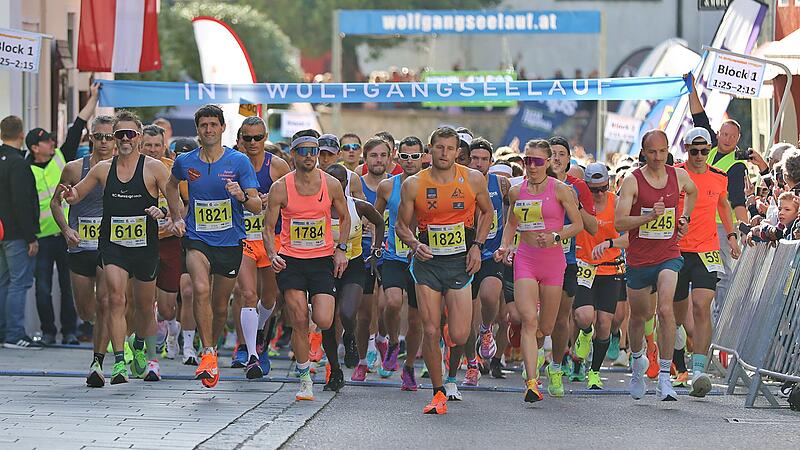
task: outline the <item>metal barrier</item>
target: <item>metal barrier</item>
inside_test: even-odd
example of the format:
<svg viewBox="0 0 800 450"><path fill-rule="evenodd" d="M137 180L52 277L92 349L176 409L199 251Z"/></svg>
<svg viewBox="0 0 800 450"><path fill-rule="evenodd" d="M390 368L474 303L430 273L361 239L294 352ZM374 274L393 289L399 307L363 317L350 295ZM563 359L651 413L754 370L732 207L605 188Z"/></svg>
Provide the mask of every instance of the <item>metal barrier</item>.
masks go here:
<svg viewBox="0 0 800 450"><path fill-rule="evenodd" d="M745 250L733 275L733 281L725 299L720 317L712 339L710 364L719 370L722 366L713 354L713 350L725 351L733 357L727 372L728 393L733 393L740 383L748 388L746 406L752 407L760 394L773 406L778 406L778 402L762 380L764 376L785 380L800 381L800 283L795 275L800 264L800 241L779 242L776 249L763 244Z"/></svg>

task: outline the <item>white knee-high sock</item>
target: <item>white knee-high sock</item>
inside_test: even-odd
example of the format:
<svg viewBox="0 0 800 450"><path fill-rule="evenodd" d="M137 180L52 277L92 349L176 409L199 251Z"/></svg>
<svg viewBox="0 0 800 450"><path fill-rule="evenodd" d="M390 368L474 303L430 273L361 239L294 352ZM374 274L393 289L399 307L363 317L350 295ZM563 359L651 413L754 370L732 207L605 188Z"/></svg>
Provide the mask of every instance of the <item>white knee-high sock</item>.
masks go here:
<svg viewBox="0 0 800 450"><path fill-rule="evenodd" d="M272 308L266 309L262 304L260 300L258 303L258 329L263 330L267 321L268 321L275 308L275 304Z"/></svg>
<svg viewBox="0 0 800 450"><path fill-rule="evenodd" d="M248 353L251 356L257 356L256 347L256 337L258 322L258 314L255 308L242 308L240 315L242 329Z"/></svg>
<svg viewBox="0 0 800 450"><path fill-rule="evenodd" d="M178 319L175 319L167 321L168 336L174 337L177 338L180 333L181 329L180 323L176 320Z"/></svg>

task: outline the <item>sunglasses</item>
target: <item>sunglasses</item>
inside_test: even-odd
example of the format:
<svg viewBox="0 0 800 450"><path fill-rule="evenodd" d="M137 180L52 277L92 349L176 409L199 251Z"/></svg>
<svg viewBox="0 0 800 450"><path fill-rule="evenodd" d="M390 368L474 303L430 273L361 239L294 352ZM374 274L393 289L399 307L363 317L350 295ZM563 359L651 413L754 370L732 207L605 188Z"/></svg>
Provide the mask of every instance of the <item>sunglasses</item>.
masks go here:
<svg viewBox="0 0 800 450"><path fill-rule="evenodd" d="M253 136L247 135L242 135L241 137L245 142L249 142L254 141L258 142L262 141L265 137L265 135L264 134L261 134L257 135L251 135Z"/></svg>
<svg viewBox="0 0 800 450"><path fill-rule="evenodd" d="M96 141L112 141L114 138L114 134L112 133L94 133L90 136Z"/></svg>
<svg viewBox="0 0 800 450"><path fill-rule="evenodd" d="M324 139L319 139L318 142L319 146L325 147L338 148L339 148L339 144L337 140L331 139L326 139L328 138Z"/></svg>
<svg viewBox="0 0 800 450"><path fill-rule="evenodd" d="M341 149L345 151L356 151L360 150L361 146L361 145L356 143L353 143L349 144L345 144L341 146Z"/></svg>
<svg viewBox="0 0 800 450"><path fill-rule="evenodd" d="M589 186L589 190L594 193L599 193L604 192L609 190L609 186L608 185L604 185L604 186L595 187Z"/></svg>
<svg viewBox="0 0 800 450"><path fill-rule="evenodd" d="M691 156L696 156L699 154L703 154L701 155L706 156L710 153L710 149L706 148L701 148L703 149L697 148L690 148L688 151Z"/></svg>
<svg viewBox="0 0 800 450"><path fill-rule="evenodd" d="M319 147L298 147L294 148L294 150L299 156L303 157L312 156L316 156L318 155L320 150Z"/></svg>
<svg viewBox="0 0 800 450"><path fill-rule="evenodd" d="M541 167L545 165L547 160L544 158L532 156L525 156L524 158L524 162L526 166L532 166Z"/></svg>
<svg viewBox="0 0 800 450"><path fill-rule="evenodd" d="M401 160L411 160L415 161L421 159L423 155L423 153L398 153L398 158Z"/></svg>
<svg viewBox="0 0 800 450"><path fill-rule="evenodd" d="M133 129L121 129L115 131L113 135L117 140L121 140L124 138L128 138L126 139L131 140L140 134L138 131Z"/></svg>

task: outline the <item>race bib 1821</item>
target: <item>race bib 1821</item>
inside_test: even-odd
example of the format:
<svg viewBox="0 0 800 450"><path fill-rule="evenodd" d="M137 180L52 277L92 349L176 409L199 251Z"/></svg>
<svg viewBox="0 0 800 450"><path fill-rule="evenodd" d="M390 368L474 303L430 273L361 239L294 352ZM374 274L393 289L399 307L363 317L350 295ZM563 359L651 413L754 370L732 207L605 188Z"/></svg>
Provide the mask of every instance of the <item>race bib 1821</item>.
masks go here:
<svg viewBox="0 0 800 450"><path fill-rule="evenodd" d="M208 232L221 231L232 228L232 211L230 198L223 200L195 200L194 209L196 231Z"/></svg>

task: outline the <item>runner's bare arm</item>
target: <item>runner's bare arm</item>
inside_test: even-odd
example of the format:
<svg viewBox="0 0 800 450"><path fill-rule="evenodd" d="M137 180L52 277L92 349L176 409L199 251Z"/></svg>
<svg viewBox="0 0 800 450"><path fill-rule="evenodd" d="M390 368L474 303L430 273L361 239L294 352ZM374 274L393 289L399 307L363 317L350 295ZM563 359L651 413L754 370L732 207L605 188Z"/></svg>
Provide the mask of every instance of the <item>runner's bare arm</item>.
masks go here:
<svg viewBox="0 0 800 450"><path fill-rule="evenodd" d="M686 170L681 168L676 168L676 174L678 178L679 186L679 191L684 191L686 194L684 202L684 209L682 213L685 216L690 217L695 205L698 193L697 188Z"/></svg>
<svg viewBox="0 0 800 450"><path fill-rule="evenodd" d="M620 191L619 200L615 213L615 229L620 232L631 230L651 221L658 217L654 212L648 214L643 216L632 216L631 211L637 192L637 182L635 177L628 176L624 178Z"/></svg>
<svg viewBox="0 0 800 450"><path fill-rule="evenodd" d="M477 208L480 213L475 228L475 241L485 243L487 237L491 227L494 215L492 204L490 199L485 176L478 171L470 169L468 179L472 189L476 196L476 204Z"/></svg>
<svg viewBox="0 0 800 450"><path fill-rule="evenodd" d="M625 249L629 247L629 237L628 233L622 233L618 238L614 239L613 238L614 247L616 248Z"/></svg>
<svg viewBox="0 0 800 450"><path fill-rule="evenodd" d="M325 174L325 179L328 184L328 189L333 207L335 210L339 219L340 230L349 230L351 226L351 219L348 211L347 202L340 182L332 176L326 173ZM346 244L349 238L348 231L340 233L338 244Z"/></svg>
<svg viewBox="0 0 800 450"><path fill-rule="evenodd" d="M416 253L419 247L426 247L418 241L410 226L414 218L414 205L418 189L418 180L416 176L412 176L405 180L401 186L401 197L398 209L398 214L397 221L395 225L395 232L400 239ZM431 257L429 250L425 256Z"/></svg>
<svg viewBox="0 0 800 450"><path fill-rule="evenodd" d="M510 188L508 194L509 204L508 213L506 216L506 222L504 226L503 234L501 240L501 248L509 248L512 246L515 234L519 223L519 219L513 212L513 207L519 195L520 189L519 185Z"/></svg>
<svg viewBox="0 0 800 450"><path fill-rule="evenodd" d="M581 207L583 208L579 209L580 215L583 221L583 229L588 233L593 236L596 234L599 228L598 223L596 217L589 212L586 207Z"/></svg>
<svg viewBox="0 0 800 450"><path fill-rule="evenodd" d="M271 168L275 169L275 176L271 178L274 180L278 180L287 174L291 171L291 169L287 162L281 158L276 156L272 158L270 164L271 164Z"/></svg>
<svg viewBox="0 0 800 450"><path fill-rule="evenodd" d="M248 188L243 190L247 195L247 201L243 203L243 207L249 211L254 214L260 214L262 210L262 202L257 189L255 188Z"/></svg>
<svg viewBox="0 0 800 450"><path fill-rule="evenodd" d="M381 214L383 214L385 210L388 200L391 194L391 190L393 185L392 179L387 179L381 181L378 186L376 196L376 202L374 206L377 211Z"/></svg>
<svg viewBox="0 0 800 450"><path fill-rule="evenodd" d="M70 228L62 207L62 196L58 193L52 196L50 206L52 214L55 220L67 242L68 246L73 247L79 243L79 237L76 231ZM82 167L82 158L66 164L60 178L59 186L70 186L74 184L78 181L80 171Z"/></svg>
<svg viewBox="0 0 800 450"><path fill-rule="evenodd" d="M352 172L348 172L348 176L350 177L350 194L353 198L357 198L363 200L367 200L363 191L361 181L357 174Z"/></svg>
<svg viewBox="0 0 800 450"><path fill-rule="evenodd" d="M286 206L287 198L285 179L283 178L273 183L269 191L268 200L268 205L264 212L264 225L262 233L264 245L268 257L271 262L277 254L275 246L275 228L281 209Z"/></svg>
<svg viewBox="0 0 800 450"><path fill-rule="evenodd" d="M372 249L377 249L381 247L385 237L385 225L382 214L377 209L377 203L381 201L380 192L378 195L378 200L375 206L363 200L358 199L354 199L357 212L360 217L366 218L369 222L373 224L375 231L372 241Z"/></svg>
<svg viewBox="0 0 800 450"><path fill-rule="evenodd" d="M110 163L103 161L92 167L85 177L74 186L59 185L55 195L63 195L63 199L67 201L70 205L80 202L98 183L104 184L110 168Z"/></svg>
<svg viewBox="0 0 800 450"><path fill-rule="evenodd" d="M571 223L563 227L559 234L562 239L566 239L576 236L580 231L584 229L584 225L581 214L578 209L577 203L577 198L574 194L574 190L570 187L562 183L558 183L556 192L558 200L559 200L565 210L565 212Z"/></svg>
<svg viewBox="0 0 800 450"><path fill-rule="evenodd" d="M184 215L182 214L183 208L183 204L180 198L179 189L179 180L174 175L170 174L168 179L164 187L165 191L162 191L167 201L171 219L172 219L173 223L183 219Z"/></svg>
<svg viewBox="0 0 800 450"><path fill-rule="evenodd" d="M718 213L727 234L733 233L733 222L732 217L733 213L728 200L728 194L726 189L725 191L721 192L718 199L717 208Z"/></svg>

